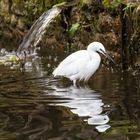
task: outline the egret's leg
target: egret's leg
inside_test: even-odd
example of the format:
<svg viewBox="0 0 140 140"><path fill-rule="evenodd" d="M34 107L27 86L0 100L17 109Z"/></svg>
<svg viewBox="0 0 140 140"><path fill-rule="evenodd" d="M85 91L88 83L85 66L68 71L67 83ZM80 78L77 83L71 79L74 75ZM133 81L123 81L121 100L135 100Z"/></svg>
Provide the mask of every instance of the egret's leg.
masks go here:
<svg viewBox="0 0 140 140"><path fill-rule="evenodd" d="M73 84L76 88L76 80L73 80Z"/></svg>

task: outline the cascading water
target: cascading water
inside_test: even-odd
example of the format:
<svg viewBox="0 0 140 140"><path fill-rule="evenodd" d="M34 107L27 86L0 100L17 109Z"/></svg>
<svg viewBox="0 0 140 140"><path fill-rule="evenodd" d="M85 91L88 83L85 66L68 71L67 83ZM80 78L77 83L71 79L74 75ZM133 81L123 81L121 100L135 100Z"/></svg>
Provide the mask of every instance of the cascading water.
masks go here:
<svg viewBox="0 0 140 140"><path fill-rule="evenodd" d="M33 57L36 56L36 45L38 44L46 30L46 29L49 25L54 19L56 17L60 14L62 10L70 6L76 5L79 2L76 0L68 3L64 2L63 2L54 6L54 7L47 11L42 14L35 22L31 27L30 29L23 39L23 40L19 46L16 52L8 52L4 49L0 50L0 65L12 66L13 69L13 65L16 65L17 68L17 64L20 68L22 62L25 65L26 62L28 62L28 58L33 58L29 60L33 60L32 61L37 57ZM31 48L32 46L32 50Z"/></svg>
<svg viewBox="0 0 140 140"><path fill-rule="evenodd" d="M56 16L60 14L62 10L68 7L73 6L79 3L79 0L74 0L70 2L63 2L55 5L54 7L47 11L42 14L36 21L32 26L28 33L25 36L21 44L20 43L18 50L17 48L17 53L19 54L22 52L20 51L26 50L31 46L33 46L35 50L35 47L41 39L43 34L44 34L46 30L45 30L53 20Z"/></svg>
<svg viewBox="0 0 140 140"><path fill-rule="evenodd" d="M4 64L5 65L11 66L13 69L13 65L20 67L21 64L19 63L23 63L25 65L26 61L28 65L28 58L35 58L30 60L32 60L32 62L30 62L30 65L36 57L37 59L36 54L36 47L35 47L41 39L43 34L44 34L46 30L45 30L57 15L59 15L62 10L62 8L58 6L59 7L54 7L47 11L42 14L36 21L32 26L28 33L27 33L23 39L22 43L19 46L19 47L16 52L8 52L5 50L3 51L2 49L0 52L0 65ZM27 53L27 50L29 50L29 46L30 47L33 46L33 53L31 50L30 53Z"/></svg>
<svg viewBox="0 0 140 140"><path fill-rule="evenodd" d="M54 7L49 10L43 13L36 21L32 26L28 33L25 36L21 44L20 44L18 49L17 52L18 53L20 54L21 51L24 50L28 49L31 45L35 47L41 39L42 36L45 32L46 27L50 26L49 25L58 14L61 14L59 13L63 10L59 7Z"/></svg>

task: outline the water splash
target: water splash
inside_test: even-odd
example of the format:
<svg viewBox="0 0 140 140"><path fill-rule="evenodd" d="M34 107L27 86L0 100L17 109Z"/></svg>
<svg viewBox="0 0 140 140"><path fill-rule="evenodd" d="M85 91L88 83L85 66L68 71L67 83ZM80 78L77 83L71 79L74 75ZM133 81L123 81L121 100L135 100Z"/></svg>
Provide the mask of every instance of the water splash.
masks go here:
<svg viewBox="0 0 140 140"><path fill-rule="evenodd" d="M50 26L49 25L58 14L60 14L60 13L62 9L59 7L54 7L49 10L43 13L36 21L32 26L28 33L25 36L22 42L19 46L18 51L17 49L17 53L19 53L24 50L26 50L31 46L36 46L39 42L41 40L42 36L45 32L46 27Z"/></svg>

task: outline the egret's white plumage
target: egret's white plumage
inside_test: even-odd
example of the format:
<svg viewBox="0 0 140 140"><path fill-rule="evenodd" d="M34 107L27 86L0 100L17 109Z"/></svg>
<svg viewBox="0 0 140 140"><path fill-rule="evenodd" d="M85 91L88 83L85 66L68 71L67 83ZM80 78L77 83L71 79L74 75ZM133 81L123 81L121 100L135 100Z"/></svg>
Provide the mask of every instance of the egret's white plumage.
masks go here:
<svg viewBox="0 0 140 140"><path fill-rule="evenodd" d="M103 45L99 42L93 42L88 45L87 50L80 50L76 52L73 53L64 59L53 72L53 75L56 76L63 76L69 78L73 83L75 85L77 80L81 81L83 80L84 82L88 81L90 77L94 74L99 67L101 60L101 58L98 52L101 53L107 57L109 57L111 59L107 54Z"/></svg>

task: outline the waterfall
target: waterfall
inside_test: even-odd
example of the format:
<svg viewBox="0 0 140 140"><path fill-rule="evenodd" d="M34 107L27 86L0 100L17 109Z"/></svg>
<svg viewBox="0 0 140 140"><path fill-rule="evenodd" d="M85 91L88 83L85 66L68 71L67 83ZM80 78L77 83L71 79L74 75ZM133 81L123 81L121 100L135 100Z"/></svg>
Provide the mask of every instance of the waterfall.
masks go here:
<svg viewBox="0 0 140 140"><path fill-rule="evenodd" d="M56 16L59 15L62 10L60 7L54 7L49 10L43 13L35 22L31 27L29 31L25 36L23 39L23 40L19 46L18 50L17 48L17 53L21 53L21 51L26 50L31 46L35 47L39 42L41 39L43 34L45 33L46 29Z"/></svg>

